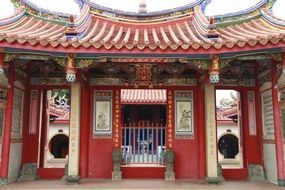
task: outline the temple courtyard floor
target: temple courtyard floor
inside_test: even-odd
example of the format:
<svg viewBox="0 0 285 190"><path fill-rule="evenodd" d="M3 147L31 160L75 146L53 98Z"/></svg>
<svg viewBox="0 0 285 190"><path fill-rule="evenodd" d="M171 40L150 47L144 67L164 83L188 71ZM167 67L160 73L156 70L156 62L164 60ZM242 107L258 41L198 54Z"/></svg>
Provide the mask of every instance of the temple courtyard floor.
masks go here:
<svg viewBox="0 0 285 190"><path fill-rule="evenodd" d="M276 185L272 184L268 182L262 182L236 181L227 181L217 185L212 185L208 184L204 181L183 180L169 181L165 181L161 179L124 179L120 181L102 180L90 180L84 179L78 184L65 184L65 182L60 180L39 180L28 182L17 182L4 186L0 186L0 189L9 190L26 190L30 189L37 190L35 189L48 190L94 190L98 189L107 190L111 190L118 189L122 190L124 189L129 190L133 189L138 190L148 189L146 190L165 189L188 189L199 190L197 189L206 190L256 190L266 190L264 189L273 190L284 189L284 187L280 187Z"/></svg>

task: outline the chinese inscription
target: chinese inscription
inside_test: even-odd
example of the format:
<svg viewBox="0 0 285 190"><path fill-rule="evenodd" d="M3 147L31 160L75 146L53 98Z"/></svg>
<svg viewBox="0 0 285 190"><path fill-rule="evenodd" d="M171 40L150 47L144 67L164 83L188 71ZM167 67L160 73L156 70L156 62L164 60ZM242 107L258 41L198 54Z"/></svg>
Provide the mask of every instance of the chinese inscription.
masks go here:
<svg viewBox="0 0 285 190"><path fill-rule="evenodd" d="M274 139L274 128L273 111L272 98L271 91L267 91L262 94L262 102L263 120L263 131L264 139Z"/></svg>

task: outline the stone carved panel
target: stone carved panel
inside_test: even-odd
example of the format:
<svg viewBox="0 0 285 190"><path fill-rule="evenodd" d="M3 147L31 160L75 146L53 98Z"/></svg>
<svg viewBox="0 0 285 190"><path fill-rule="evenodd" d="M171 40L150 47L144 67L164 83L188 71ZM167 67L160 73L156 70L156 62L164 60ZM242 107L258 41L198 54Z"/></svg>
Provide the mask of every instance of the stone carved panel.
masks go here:
<svg viewBox="0 0 285 190"><path fill-rule="evenodd" d="M101 138L103 139L112 137L112 126L113 128L112 121L112 95L112 91L108 90L103 90L101 91L96 91L94 92L93 119L93 134L94 138Z"/></svg>
<svg viewBox="0 0 285 190"><path fill-rule="evenodd" d="M193 115L194 117L193 108L193 92L191 91L176 91L175 94L175 137L179 139L180 138L194 138L194 122Z"/></svg>
<svg viewBox="0 0 285 190"><path fill-rule="evenodd" d="M90 84L93 85L123 85L124 83L123 84L123 79L117 78L91 78L90 80Z"/></svg>
<svg viewBox="0 0 285 190"><path fill-rule="evenodd" d="M241 86L255 86L254 69L254 64L249 62L241 62L235 61L237 62L233 62L228 66L224 68L220 71L220 85Z"/></svg>
<svg viewBox="0 0 285 190"><path fill-rule="evenodd" d="M249 91L247 95L248 95L248 108L249 112L248 110L249 126L249 134L255 136L257 135L256 127L256 123L255 118L256 120L255 109L255 96L254 91Z"/></svg>
<svg viewBox="0 0 285 190"><path fill-rule="evenodd" d="M67 83L65 78L54 77L52 78L53 77L48 78L40 77L31 77L30 80L30 85L66 85Z"/></svg>
<svg viewBox="0 0 285 190"><path fill-rule="evenodd" d="M272 94L270 90L262 93L261 97L262 103L262 110L263 128L263 135L264 139L274 139L274 128L273 111L272 98Z"/></svg>
<svg viewBox="0 0 285 190"><path fill-rule="evenodd" d="M164 81L164 85L169 86L174 86L179 84L181 86L196 86L196 79L194 78L188 78L184 77L186 78L169 78Z"/></svg>
<svg viewBox="0 0 285 190"><path fill-rule="evenodd" d="M11 137L14 138L21 138L22 124L22 120L23 104L24 92L20 90L16 89L14 90L13 105L12 123Z"/></svg>

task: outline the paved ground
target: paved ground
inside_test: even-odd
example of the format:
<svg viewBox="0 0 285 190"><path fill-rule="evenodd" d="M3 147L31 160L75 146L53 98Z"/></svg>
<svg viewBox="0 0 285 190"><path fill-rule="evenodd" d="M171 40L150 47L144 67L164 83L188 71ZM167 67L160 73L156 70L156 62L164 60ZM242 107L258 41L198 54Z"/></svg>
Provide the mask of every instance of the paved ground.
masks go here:
<svg viewBox="0 0 285 190"><path fill-rule="evenodd" d="M206 181L180 180L173 181L155 180L151 179L151 180L144 179L144 180L129 179L125 179L121 181L101 180L83 180L80 184L72 185L65 185L64 181L56 180L40 180L29 182L18 182L10 184L6 186L0 186L0 189L9 190L26 190L30 189L53 190L80 190L78 189L87 190L95 190L99 189L106 190L111 190L118 189L122 190L124 189L129 190L133 189L138 190L148 189L146 190L165 189L175 189L212 190L249 190L284 190L285 188L276 186L276 185L267 182L263 183L256 183L245 181L226 181L221 184L217 185L209 185L204 182Z"/></svg>

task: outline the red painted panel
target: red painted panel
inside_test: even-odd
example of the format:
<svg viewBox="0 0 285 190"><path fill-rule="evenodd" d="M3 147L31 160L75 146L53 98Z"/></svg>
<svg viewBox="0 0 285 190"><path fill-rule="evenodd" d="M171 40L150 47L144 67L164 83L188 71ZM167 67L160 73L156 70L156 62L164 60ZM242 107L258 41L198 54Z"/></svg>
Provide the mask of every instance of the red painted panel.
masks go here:
<svg viewBox="0 0 285 190"><path fill-rule="evenodd" d="M194 138L192 139L178 139L174 137L173 140L173 148L175 155L174 167L175 175L177 179L198 179L199 177L199 163L198 159L199 155L199 148L204 148L202 147L198 147L199 132L198 127L199 129L199 122L197 118L198 116L198 112L194 112ZM193 110L197 110L197 105L195 102L200 101L197 99L196 92L196 88L194 87L189 88L189 87L186 89L182 87L172 88L172 90L185 90L192 90L193 92L193 99L194 101ZM172 118L175 118L175 110L173 110L173 113ZM175 94L173 92L173 103L175 99ZM175 127L173 127L173 135L175 135ZM175 119L173 119L173 124L171 125L175 126Z"/></svg>
<svg viewBox="0 0 285 190"><path fill-rule="evenodd" d="M242 180L247 179L248 174L248 170L246 169L223 169L222 172L223 177L227 180L228 179L237 179Z"/></svg>
<svg viewBox="0 0 285 190"><path fill-rule="evenodd" d="M164 175L165 167L122 167L122 177L125 178L164 178Z"/></svg>
<svg viewBox="0 0 285 190"><path fill-rule="evenodd" d="M59 179L63 177L64 175L64 168L38 168L38 174L39 178L54 179Z"/></svg>
<svg viewBox="0 0 285 190"><path fill-rule="evenodd" d="M23 129L23 143L22 160L22 164L32 162L37 163L38 155L38 148L39 128L39 114L30 116L30 100L31 90L33 89L27 88L26 92L28 92L27 95L29 96L25 97L27 101L25 105L24 118L25 119ZM29 118L31 117L36 117L37 122L37 126L36 133L34 134L29 134ZM41 98L41 92L42 91L38 90L38 102L37 104L38 108L36 109L40 110Z"/></svg>
<svg viewBox="0 0 285 190"><path fill-rule="evenodd" d="M175 153L175 158L174 167L176 178L189 179L197 179L198 177L198 148L196 140L188 140L176 139L173 144L173 148Z"/></svg>
<svg viewBox="0 0 285 190"><path fill-rule="evenodd" d="M114 148L114 143L112 139L108 140L109 139L93 139L90 141L89 160L89 177L94 178L111 178L111 173L113 168L112 157L112 152Z"/></svg>
<svg viewBox="0 0 285 190"><path fill-rule="evenodd" d="M249 126L248 107L248 99L247 95L249 90L251 91L255 89L253 89L246 88L241 91L242 99L241 98L242 106L242 115L243 119L242 128L243 141L244 153L244 164L245 168L248 164L261 164L262 162L262 157L260 153L259 144L259 134L258 132L256 136L250 135L249 134ZM255 95L255 99L257 97L256 93ZM256 126L257 128L258 130L258 126ZM257 122L256 125L258 124Z"/></svg>
<svg viewBox="0 0 285 190"><path fill-rule="evenodd" d="M93 105L94 89L92 89L90 93L90 109L89 107L90 112L89 117L90 115L90 125L89 133L90 131L89 139L90 137L89 146L89 172L88 177L93 178L111 178L111 173L113 168L112 157L112 152L114 147L114 143L113 139L94 139L93 134L92 128L93 124ZM199 178L199 167L198 163L199 151L198 142L199 138L204 138L203 136L199 137L199 123L197 119L199 116L198 111L195 115L194 126L195 124L195 135L194 139L177 139L173 138L173 146L175 154L175 164L174 168L177 178L190 179L195 179ZM164 169L160 168L154 168L150 167L142 168L136 168L123 168L123 177L132 178L150 177L159 178L163 178L164 174ZM195 102L197 102L197 96L195 94L195 88L189 88L188 86L187 90L193 90L194 98ZM112 89L112 87L97 87L96 90L101 90ZM202 170L200 178L204 178L205 166L200 169ZM178 87L176 88L170 88L170 90L186 90L182 87ZM205 163L205 159L203 155L201 155L201 164ZM194 111L198 103L194 103ZM201 149L205 150L204 144ZM204 141L204 139L200 139L200 141ZM174 119L174 112L173 117Z"/></svg>
<svg viewBox="0 0 285 190"><path fill-rule="evenodd" d="M89 117L90 115L89 122L89 139L90 137L89 146L89 172L88 177L93 178L111 178L111 174L113 169L112 156L112 152L114 148L115 145L113 139L95 139L93 136L93 116L94 94L94 89L91 89L89 100L90 104L89 110L90 112ZM116 127L113 127L113 135L114 133L114 128ZM100 88L101 91L105 88ZM100 90L97 87L96 90ZM114 106L114 101L113 104Z"/></svg>

